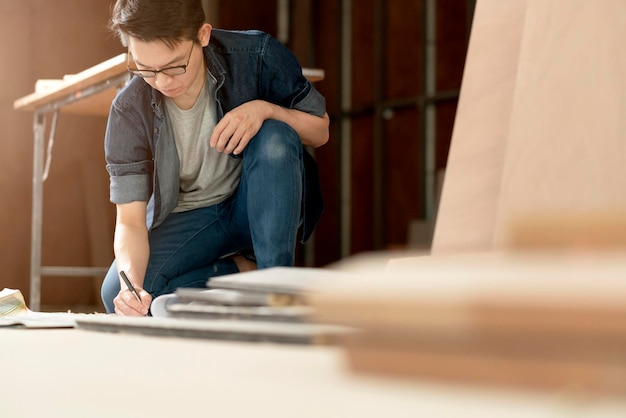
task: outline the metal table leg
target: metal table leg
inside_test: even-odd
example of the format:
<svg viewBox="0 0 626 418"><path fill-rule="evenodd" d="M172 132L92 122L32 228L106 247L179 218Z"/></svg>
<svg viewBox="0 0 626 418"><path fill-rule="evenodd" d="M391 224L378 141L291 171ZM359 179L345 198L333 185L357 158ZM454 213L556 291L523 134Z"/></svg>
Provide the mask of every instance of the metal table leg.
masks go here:
<svg viewBox="0 0 626 418"><path fill-rule="evenodd" d="M43 166L44 162L43 153L43 149L45 129L45 114L37 112L34 115L33 127L34 131L33 156L32 214L31 223L31 253L30 276L30 296L29 309L36 311L40 310L41 284L41 256L42 234L42 217L43 195Z"/></svg>
<svg viewBox="0 0 626 418"><path fill-rule="evenodd" d="M60 110L65 106L113 87L120 88L130 80L130 74L124 71L120 74L37 108L34 114L33 127L34 133L33 156L32 215L31 224L31 249L30 272L30 291L29 308L34 311L39 311L41 306L41 283L42 275L63 276L102 276L107 273L108 267L64 267L58 266L50 267L42 266L42 235L43 213L43 184L47 178L50 166L55 133ZM52 117L47 148L47 155L44 159L44 140L46 128L46 117L50 113Z"/></svg>

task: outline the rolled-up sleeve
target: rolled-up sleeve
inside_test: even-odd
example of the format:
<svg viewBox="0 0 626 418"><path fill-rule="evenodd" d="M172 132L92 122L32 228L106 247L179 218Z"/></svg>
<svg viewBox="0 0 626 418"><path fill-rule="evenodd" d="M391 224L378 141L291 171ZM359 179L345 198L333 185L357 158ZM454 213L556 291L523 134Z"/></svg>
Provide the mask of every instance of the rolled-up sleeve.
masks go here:
<svg viewBox="0 0 626 418"><path fill-rule="evenodd" d="M292 104L292 108L311 114L321 117L326 113L326 105L325 98L307 81L311 87L303 98L296 103Z"/></svg>
<svg viewBox="0 0 626 418"><path fill-rule="evenodd" d="M110 175L110 201L115 204L120 204L129 203L135 201L148 201L152 192L152 177L149 173L143 174L132 174L114 175L113 172L126 172L125 167L118 165L113 165L107 164L107 170Z"/></svg>
<svg viewBox="0 0 626 418"><path fill-rule="evenodd" d="M148 201L153 191L153 170L154 166L148 136L151 131L150 127L146 126L146 122L139 117L136 110L129 106L123 106L125 102L132 101L132 96L121 99L119 94L111 106L105 137L105 149L106 167L110 177L110 201L115 204L128 203L134 201Z"/></svg>

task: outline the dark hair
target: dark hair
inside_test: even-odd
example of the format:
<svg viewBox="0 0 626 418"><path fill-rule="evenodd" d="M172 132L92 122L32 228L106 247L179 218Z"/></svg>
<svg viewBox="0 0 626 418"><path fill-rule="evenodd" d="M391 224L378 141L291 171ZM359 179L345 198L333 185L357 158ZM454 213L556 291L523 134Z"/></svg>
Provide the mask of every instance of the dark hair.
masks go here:
<svg viewBox="0 0 626 418"><path fill-rule="evenodd" d="M172 48L184 40L196 40L198 32L206 19L201 0L117 0L112 11L109 27L120 39L124 46L128 46L128 37L133 37L145 42L159 40L164 42Z"/></svg>

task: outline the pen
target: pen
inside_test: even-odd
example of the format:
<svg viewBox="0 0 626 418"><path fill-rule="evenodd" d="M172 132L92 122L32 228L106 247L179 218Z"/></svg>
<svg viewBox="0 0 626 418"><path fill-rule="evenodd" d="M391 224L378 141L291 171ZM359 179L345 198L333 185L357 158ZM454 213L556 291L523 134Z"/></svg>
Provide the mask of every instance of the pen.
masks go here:
<svg viewBox="0 0 626 418"><path fill-rule="evenodd" d="M135 289L127 275L126 275L124 271L120 271L120 275L131 293L132 293L138 302L141 302L141 299L139 295Z"/></svg>

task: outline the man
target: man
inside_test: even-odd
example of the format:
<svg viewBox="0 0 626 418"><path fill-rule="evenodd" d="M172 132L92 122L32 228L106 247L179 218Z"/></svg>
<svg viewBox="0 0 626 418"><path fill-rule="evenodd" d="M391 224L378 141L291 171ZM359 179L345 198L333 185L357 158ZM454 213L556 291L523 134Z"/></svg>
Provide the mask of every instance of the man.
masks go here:
<svg viewBox="0 0 626 418"><path fill-rule="evenodd" d="M103 283L102 296L107 311L123 315L147 315L153 297L174 291L179 287L204 287L208 277L240 271L231 254L253 250L258 268L293 265L298 227L303 222L303 240L308 237L320 214L322 202L308 194L309 188L315 192L316 170L303 145L318 147L327 142L329 121L324 99L302 75L302 69L290 51L268 35L257 31L242 32L215 30L206 22L201 0L116 0L109 25L128 49L130 71L136 75L118 95L112 104L105 139L107 169L110 175L111 199L117 209L114 248L116 258ZM119 272L125 272L138 294L138 299L119 279Z"/></svg>

